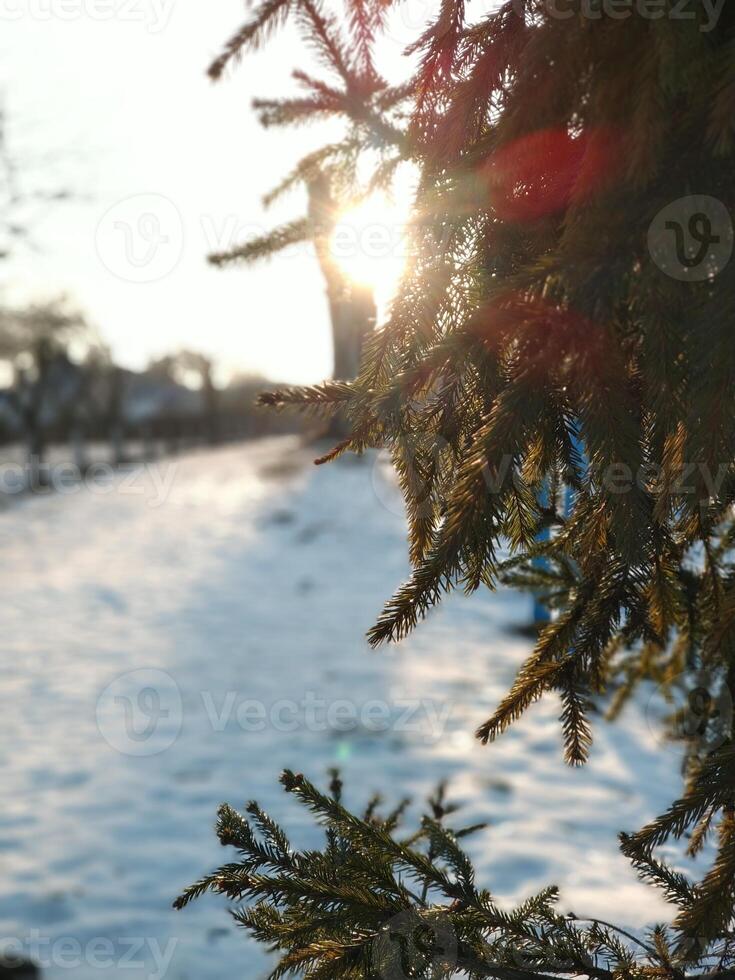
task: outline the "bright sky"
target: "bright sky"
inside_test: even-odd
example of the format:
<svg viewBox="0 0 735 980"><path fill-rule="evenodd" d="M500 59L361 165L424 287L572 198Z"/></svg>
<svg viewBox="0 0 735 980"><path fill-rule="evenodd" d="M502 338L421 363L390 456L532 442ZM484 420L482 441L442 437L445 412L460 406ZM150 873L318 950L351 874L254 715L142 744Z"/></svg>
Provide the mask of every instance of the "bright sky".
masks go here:
<svg viewBox="0 0 735 980"><path fill-rule="evenodd" d="M214 354L227 371L258 372L279 380L307 383L325 377L331 369L331 346L323 284L308 247L253 268L213 269L204 262L207 252L230 247L250 234L303 214L303 195L294 193L272 213L263 211L260 199L299 158L322 141L324 134L304 128L288 131L261 130L250 109L250 98L292 92L288 77L291 68L304 63L303 51L289 32L215 86L204 76L208 63L247 15L243 0L0 0L0 88L11 125L10 137L19 167L29 175L25 187L67 188L75 194L74 202L46 204L34 224L34 251L22 250L0 267L6 297L17 300L67 293L92 319L123 365L141 368L151 356L185 345ZM401 261L396 258L404 216L379 203L370 217L388 227L374 253L382 258L366 274L379 281L378 298L384 300ZM383 53L393 64L428 12L428 0L412 0L392 27ZM360 276L366 268L362 258L352 266Z"/></svg>

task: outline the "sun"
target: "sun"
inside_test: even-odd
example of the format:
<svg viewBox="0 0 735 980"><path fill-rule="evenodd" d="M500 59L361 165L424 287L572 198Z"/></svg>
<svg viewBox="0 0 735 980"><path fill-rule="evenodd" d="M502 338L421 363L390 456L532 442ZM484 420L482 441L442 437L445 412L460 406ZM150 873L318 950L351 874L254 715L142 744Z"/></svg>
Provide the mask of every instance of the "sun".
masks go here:
<svg viewBox="0 0 735 980"><path fill-rule="evenodd" d="M330 242L330 250L333 258L344 274L354 282L372 288L379 305L388 301L395 293L404 268L406 255L406 233L407 215L406 210L385 196L376 194L343 212L335 226Z"/></svg>

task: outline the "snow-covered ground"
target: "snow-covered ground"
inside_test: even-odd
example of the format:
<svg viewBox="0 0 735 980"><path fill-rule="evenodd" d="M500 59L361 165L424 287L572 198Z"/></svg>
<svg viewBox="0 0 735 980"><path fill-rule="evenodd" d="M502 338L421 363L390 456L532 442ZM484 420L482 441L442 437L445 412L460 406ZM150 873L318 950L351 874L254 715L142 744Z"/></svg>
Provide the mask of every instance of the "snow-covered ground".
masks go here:
<svg viewBox="0 0 735 980"><path fill-rule="evenodd" d="M363 637L383 601L406 573L405 532L397 497L380 462L373 458L312 468L309 451L288 437L162 461L57 494L24 498L0 514L4 613L0 758L0 940L8 948L15 939L46 963L45 977L87 980L105 975L196 980L264 975L267 959L233 927L222 902L210 897L177 914L170 904L181 888L228 857L211 832L218 802L258 799L304 843L315 831L277 784L277 773L287 765L320 780L330 764L344 771L348 802L360 804L378 787L388 796L424 796L440 777L449 777L452 795L464 801L467 821L488 820L491 828L470 840L482 880L502 900L515 900L552 881L562 887L563 908L637 925L665 914L651 891L638 883L616 846L616 831L636 828L668 802L677 788L675 761L657 742L643 711L629 713L614 728L599 722L591 764L571 771L561 761L556 704L547 699L498 744L483 749L471 736L507 687L530 644L512 629L528 619L529 599L505 593L450 597L406 643L370 653Z"/></svg>

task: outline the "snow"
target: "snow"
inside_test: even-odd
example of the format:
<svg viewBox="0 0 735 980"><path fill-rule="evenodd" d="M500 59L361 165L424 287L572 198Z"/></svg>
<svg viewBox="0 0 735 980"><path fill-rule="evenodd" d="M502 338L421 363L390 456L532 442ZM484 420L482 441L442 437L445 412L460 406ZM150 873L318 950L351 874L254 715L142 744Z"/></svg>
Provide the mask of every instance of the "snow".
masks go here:
<svg viewBox="0 0 735 980"><path fill-rule="evenodd" d="M491 823L467 845L480 868L480 881L507 903L553 882L562 887L562 908L638 926L665 917L664 906L617 852L616 832L636 829L665 806L679 787L675 759L662 746L646 711L629 711L615 727L597 722L592 762L580 771L564 767L553 698L538 704L500 743L483 748L471 736L503 694L530 646L516 629L530 614L529 598L507 593L451 596L407 642L374 654L363 639L383 601L407 573L405 529L395 490L380 458L348 459L319 469L308 465L313 452L288 437L153 462L76 490L19 499L0 514L0 546L5 560L3 706L0 716L0 765L4 801L0 817L0 943L35 951L50 979L90 980L106 973L174 980L263 976L268 957L233 926L222 901L210 897L176 913L170 904L183 887L228 858L211 831L218 803L258 799L302 843L315 842L315 830L276 782L285 765L320 781L331 764L343 769L348 803L361 804L378 788L389 798L425 796L441 777L449 777L452 795L464 801L463 819Z"/></svg>

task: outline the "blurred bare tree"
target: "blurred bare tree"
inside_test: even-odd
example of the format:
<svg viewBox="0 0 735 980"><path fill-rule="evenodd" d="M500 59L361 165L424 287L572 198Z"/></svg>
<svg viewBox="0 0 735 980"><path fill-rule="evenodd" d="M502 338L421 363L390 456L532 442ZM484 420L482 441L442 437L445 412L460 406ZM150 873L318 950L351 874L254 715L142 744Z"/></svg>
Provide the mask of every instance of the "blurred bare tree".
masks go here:
<svg viewBox="0 0 735 980"><path fill-rule="evenodd" d="M0 93L0 260L10 258L21 244L33 247L33 228L36 221L46 214L49 203L68 201L73 196L68 188L56 186L55 168L48 166L38 166L46 161L34 160L35 167L24 160L22 166L19 160L19 154L12 145L10 116ZM47 176L50 172L53 176L53 184L47 187Z"/></svg>
<svg viewBox="0 0 735 980"><path fill-rule="evenodd" d="M98 345L90 351L85 364L88 379L86 404L94 427L101 430L109 444L111 462L116 466L120 466L128 460L125 451L125 412L126 372L114 362L109 348L104 345Z"/></svg>
<svg viewBox="0 0 735 980"><path fill-rule="evenodd" d="M63 298L21 309L0 309L0 360L5 362L12 370L12 384L8 394L9 403L17 418L25 445L31 479L39 479L39 466L44 460L49 430L67 424L82 404L87 380L81 361L96 344L95 334L80 313L70 308Z"/></svg>
<svg viewBox="0 0 735 980"><path fill-rule="evenodd" d="M220 393L214 379L214 365L212 359L201 352L188 349L182 349L176 352L157 359L150 364L149 370L153 373L166 377L177 384L192 388L199 392L205 439L209 445L216 445L220 438Z"/></svg>

